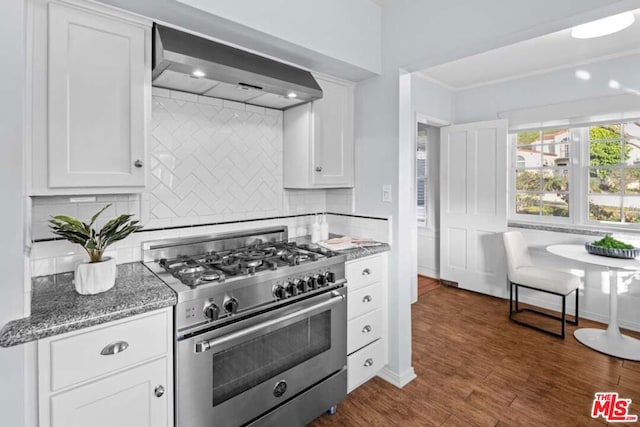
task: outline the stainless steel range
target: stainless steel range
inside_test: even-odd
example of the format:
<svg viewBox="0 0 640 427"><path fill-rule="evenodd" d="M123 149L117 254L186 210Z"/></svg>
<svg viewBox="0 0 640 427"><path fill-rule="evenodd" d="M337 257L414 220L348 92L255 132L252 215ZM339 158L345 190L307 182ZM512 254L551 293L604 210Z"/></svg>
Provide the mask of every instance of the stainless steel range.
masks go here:
<svg viewBox="0 0 640 427"><path fill-rule="evenodd" d="M334 412L338 402L346 396L346 294L344 272L345 255L336 255L319 247L288 243L288 230L285 226L195 238L147 242L143 244L144 264L174 289L179 298L174 313L175 343L176 426L184 427L259 425L302 426L326 411Z"/></svg>

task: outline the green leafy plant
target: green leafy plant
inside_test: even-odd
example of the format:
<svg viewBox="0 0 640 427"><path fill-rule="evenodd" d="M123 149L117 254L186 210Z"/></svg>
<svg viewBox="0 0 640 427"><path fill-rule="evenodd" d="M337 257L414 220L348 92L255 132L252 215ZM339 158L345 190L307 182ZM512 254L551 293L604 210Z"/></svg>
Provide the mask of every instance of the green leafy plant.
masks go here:
<svg viewBox="0 0 640 427"><path fill-rule="evenodd" d="M49 226L53 233L73 243L79 244L85 249L89 256L92 263L101 262L103 254L107 247L116 242L125 238L135 231L142 229L137 220L129 220L134 215L128 214L124 214L110 220L98 231L92 227L97 219L112 204L109 204L93 215L89 224L87 224L75 218L63 215L54 216L49 220L50 226Z"/></svg>
<svg viewBox="0 0 640 427"><path fill-rule="evenodd" d="M620 241L610 236L606 236L600 240L592 242L592 245L605 248L614 249L634 249L634 246Z"/></svg>

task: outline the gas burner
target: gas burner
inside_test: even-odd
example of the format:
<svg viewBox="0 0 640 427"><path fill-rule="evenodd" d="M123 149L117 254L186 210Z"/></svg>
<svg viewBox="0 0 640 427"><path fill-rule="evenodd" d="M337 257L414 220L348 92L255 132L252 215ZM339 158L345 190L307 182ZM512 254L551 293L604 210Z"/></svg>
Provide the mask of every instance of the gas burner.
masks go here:
<svg viewBox="0 0 640 427"><path fill-rule="evenodd" d="M283 268L294 267L333 256L330 252L324 251L314 245L299 245L285 240L277 241L264 241L259 239L251 242L246 241L235 249L231 249L227 246L218 250L205 250L201 253L188 256L178 256L172 259L161 259L159 265L183 283L191 287L212 283L223 282L230 278L238 278L252 276L264 271L273 271Z"/></svg>

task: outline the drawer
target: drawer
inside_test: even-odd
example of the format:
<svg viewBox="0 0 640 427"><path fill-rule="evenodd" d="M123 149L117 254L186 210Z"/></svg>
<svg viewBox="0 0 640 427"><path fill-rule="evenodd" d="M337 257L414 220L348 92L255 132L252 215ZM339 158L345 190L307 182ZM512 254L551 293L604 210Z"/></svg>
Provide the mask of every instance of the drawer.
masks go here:
<svg viewBox="0 0 640 427"><path fill-rule="evenodd" d="M153 357L167 354L171 349L169 341L169 329L171 324L168 311L162 311L155 314L73 335L69 337L54 339L48 342L51 379L51 392L110 372L121 369ZM112 354L101 354L101 352L110 353L107 349L112 348L118 343L126 343L127 348Z"/></svg>
<svg viewBox="0 0 640 427"><path fill-rule="evenodd" d="M348 375L348 392L349 392L374 376L384 366L384 349L383 340L381 338L347 357Z"/></svg>
<svg viewBox="0 0 640 427"><path fill-rule="evenodd" d="M349 293L348 296L348 306L347 304L348 319L353 319L376 309L381 308L382 304L382 294L383 288L381 283L378 282L373 284Z"/></svg>
<svg viewBox="0 0 640 427"><path fill-rule="evenodd" d="M382 256L378 255L349 262L345 266L345 273L349 290L354 290L381 280L382 266Z"/></svg>
<svg viewBox="0 0 640 427"><path fill-rule="evenodd" d="M382 310L378 309L352 320L348 321L347 328L347 355L361 348L379 338L382 337Z"/></svg>

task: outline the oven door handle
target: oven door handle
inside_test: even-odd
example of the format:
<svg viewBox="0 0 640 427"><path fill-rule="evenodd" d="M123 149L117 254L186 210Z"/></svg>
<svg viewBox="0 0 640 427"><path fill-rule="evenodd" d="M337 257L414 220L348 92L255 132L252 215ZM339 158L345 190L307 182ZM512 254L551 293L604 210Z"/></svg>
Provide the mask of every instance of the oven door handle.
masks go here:
<svg viewBox="0 0 640 427"><path fill-rule="evenodd" d="M324 301L306 308L296 311L276 319L269 320L221 337L209 340L200 341L195 344L195 352L198 353L207 351L217 346L240 339L244 337L255 333L263 329L288 321L297 317L304 316L312 312L327 308L344 301L346 296L336 291L332 291L330 299Z"/></svg>

